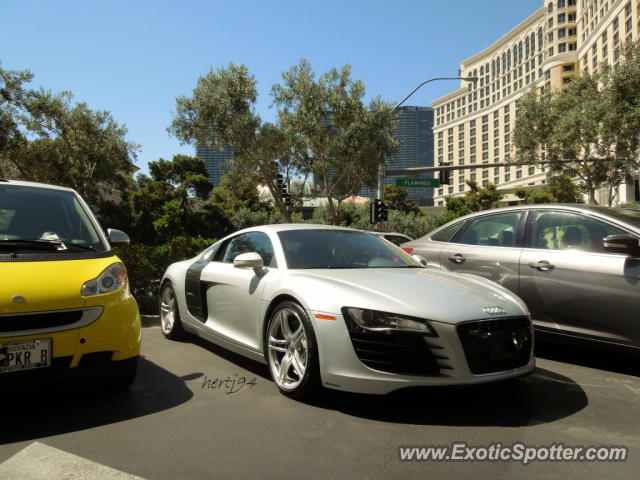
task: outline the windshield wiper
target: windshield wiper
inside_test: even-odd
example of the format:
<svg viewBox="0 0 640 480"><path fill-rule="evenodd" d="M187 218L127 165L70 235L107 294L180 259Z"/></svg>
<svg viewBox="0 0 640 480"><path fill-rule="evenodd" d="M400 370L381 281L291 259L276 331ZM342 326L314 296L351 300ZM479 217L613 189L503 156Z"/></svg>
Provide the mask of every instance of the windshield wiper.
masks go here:
<svg viewBox="0 0 640 480"><path fill-rule="evenodd" d="M31 248L47 250L53 248L58 251L64 251L74 247L83 250L96 251L92 245L85 245L73 243L66 243L59 239L0 239L0 247L8 247L13 248L23 246Z"/></svg>
<svg viewBox="0 0 640 480"><path fill-rule="evenodd" d="M78 248L83 250L96 251L95 247L92 245L77 244L72 242L67 242L63 244L68 248L73 247Z"/></svg>
<svg viewBox="0 0 640 480"><path fill-rule="evenodd" d="M35 249L40 249L49 250L51 249L60 250L60 246L66 249L66 247L62 242L57 240L35 239L0 239L0 247L5 248L10 248L23 247Z"/></svg>

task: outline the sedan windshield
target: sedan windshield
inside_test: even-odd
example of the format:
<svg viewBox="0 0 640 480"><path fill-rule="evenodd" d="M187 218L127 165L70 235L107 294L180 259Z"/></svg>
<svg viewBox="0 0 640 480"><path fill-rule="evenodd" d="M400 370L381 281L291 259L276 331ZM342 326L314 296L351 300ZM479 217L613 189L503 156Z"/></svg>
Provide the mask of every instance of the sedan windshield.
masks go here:
<svg viewBox="0 0 640 480"><path fill-rule="evenodd" d="M315 268L330 269L383 268L403 268L412 267L421 268L423 267L401 249L371 234L356 231L303 229L283 231L278 233L282 245L288 268L293 269L311 269Z"/></svg>
<svg viewBox="0 0 640 480"><path fill-rule="evenodd" d="M102 252L107 250L87 212L75 194L69 191L19 185L0 185L0 250L39 250L64 252L91 251Z"/></svg>

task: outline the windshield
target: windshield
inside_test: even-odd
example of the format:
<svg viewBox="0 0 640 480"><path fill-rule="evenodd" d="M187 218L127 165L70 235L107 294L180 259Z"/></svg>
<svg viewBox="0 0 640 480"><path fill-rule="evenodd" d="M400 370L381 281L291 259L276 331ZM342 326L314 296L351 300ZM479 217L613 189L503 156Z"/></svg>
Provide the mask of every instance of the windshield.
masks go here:
<svg viewBox="0 0 640 480"><path fill-rule="evenodd" d="M100 253L107 250L89 216L75 194L69 191L19 185L0 185L0 245L26 250L33 249L49 243L57 247L52 250L65 251L92 250Z"/></svg>
<svg viewBox="0 0 640 480"><path fill-rule="evenodd" d="M278 233L289 269L311 269L315 268L332 269L381 268L423 267L400 248L371 234L357 231L304 229L284 231Z"/></svg>
<svg viewBox="0 0 640 480"><path fill-rule="evenodd" d="M640 228L640 210L626 209L617 208L601 207L591 207L595 210L613 217L626 222L632 225L637 228Z"/></svg>

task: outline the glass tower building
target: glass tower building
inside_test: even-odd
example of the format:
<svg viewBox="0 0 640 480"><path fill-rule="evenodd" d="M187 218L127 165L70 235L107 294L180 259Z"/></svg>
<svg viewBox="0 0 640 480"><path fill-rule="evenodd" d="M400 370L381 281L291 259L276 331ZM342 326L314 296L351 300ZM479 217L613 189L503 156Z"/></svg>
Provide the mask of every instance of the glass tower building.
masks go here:
<svg viewBox="0 0 640 480"><path fill-rule="evenodd" d="M404 106L398 108L400 114L394 136L401 141L402 150L388 160L386 168L390 171L401 170L411 167L433 167L434 157L434 142L433 133L434 113L432 107ZM414 202L420 206L433 206L434 189L429 187L408 187L408 200ZM433 172L427 173L396 173L386 174L384 185L395 184L396 179L403 178L434 178ZM371 198L376 198L376 188L362 190L359 195Z"/></svg>
<svg viewBox="0 0 640 480"><path fill-rule="evenodd" d="M196 155L204 161L206 169L207 169L209 182L215 187L220 186L221 179L225 172L222 167L231 157L234 151L231 147L227 147L222 151L205 146L199 145L196 148Z"/></svg>

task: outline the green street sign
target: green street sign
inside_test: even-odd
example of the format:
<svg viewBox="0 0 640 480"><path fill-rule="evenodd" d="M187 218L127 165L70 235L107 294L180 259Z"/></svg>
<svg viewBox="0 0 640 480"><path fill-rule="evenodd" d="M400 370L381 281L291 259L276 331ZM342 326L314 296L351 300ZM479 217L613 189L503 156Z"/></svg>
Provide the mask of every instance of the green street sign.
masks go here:
<svg viewBox="0 0 640 480"><path fill-rule="evenodd" d="M396 179L395 185L402 187L440 187L440 179L433 179L411 178L405 178L403 179Z"/></svg>

